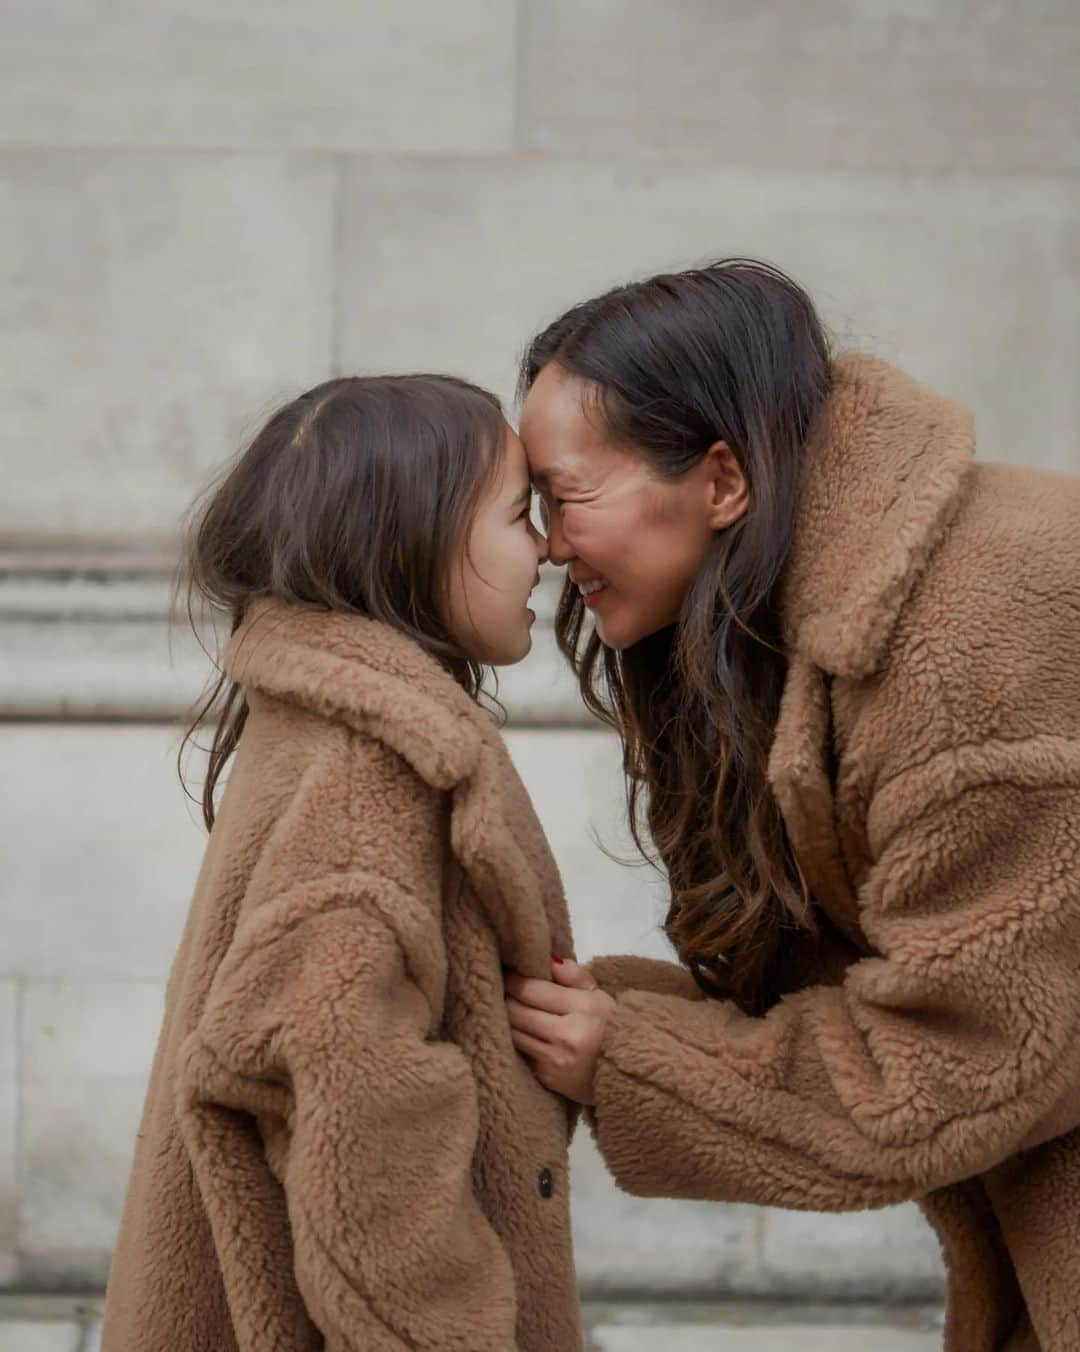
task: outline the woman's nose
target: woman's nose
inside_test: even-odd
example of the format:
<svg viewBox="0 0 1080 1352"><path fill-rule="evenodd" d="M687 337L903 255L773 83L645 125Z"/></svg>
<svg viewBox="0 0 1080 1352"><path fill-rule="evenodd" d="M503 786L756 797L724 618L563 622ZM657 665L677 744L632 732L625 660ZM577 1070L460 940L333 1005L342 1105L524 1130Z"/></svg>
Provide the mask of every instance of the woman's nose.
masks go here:
<svg viewBox="0 0 1080 1352"><path fill-rule="evenodd" d="M555 566L564 566L574 557L572 549L568 546L559 526L558 512L550 513L547 525L547 561Z"/></svg>

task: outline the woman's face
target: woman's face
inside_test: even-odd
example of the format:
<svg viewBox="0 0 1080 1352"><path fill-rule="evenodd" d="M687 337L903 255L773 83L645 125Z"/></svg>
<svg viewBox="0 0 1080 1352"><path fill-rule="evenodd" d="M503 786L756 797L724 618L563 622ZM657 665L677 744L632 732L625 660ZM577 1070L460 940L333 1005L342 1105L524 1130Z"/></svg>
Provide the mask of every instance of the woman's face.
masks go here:
<svg viewBox="0 0 1080 1352"><path fill-rule="evenodd" d="M449 575L445 619L450 633L463 650L475 660L492 665L507 665L521 660L530 651L534 612L528 608L529 595L539 580L539 566L547 557L547 542L530 521L531 490L525 453L519 437L507 426L495 470L474 512L467 540L459 550Z"/></svg>
<svg viewBox="0 0 1080 1352"><path fill-rule="evenodd" d="M545 506L550 563L569 566L569 574L595 618L597 633L607 646L621 650L674 623L716 533L745 512L748 500L744 476L726 443L716 442L693 468L675 478L659 478L641 452L609 442L587 383L551 362L539 374L522 407L521 430L533 482Z"/></svg>

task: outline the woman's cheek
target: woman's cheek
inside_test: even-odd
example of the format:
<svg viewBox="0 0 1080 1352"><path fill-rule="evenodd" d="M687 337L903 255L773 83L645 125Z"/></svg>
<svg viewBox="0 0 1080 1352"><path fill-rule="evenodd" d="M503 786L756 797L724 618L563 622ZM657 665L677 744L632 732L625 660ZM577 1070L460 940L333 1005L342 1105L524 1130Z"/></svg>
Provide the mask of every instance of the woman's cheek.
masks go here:
<svg viewBox="0 0 1080 1352"><path fill-rule="evenodd" d="M586 550L595 542L597 516L579 504L566 504L563 508L562 521L563 535L579 557L587 558Z"/></svg>
<svg viewBox="0 0 1080 1352"><path fill-rule="evenodd" d="M609 515L598 512L591 516L580 513L578 521L574 523L573 534L568 522L566 533L574 553L599 574L604 575L616 569L623 548L620 524Z"/></svg>

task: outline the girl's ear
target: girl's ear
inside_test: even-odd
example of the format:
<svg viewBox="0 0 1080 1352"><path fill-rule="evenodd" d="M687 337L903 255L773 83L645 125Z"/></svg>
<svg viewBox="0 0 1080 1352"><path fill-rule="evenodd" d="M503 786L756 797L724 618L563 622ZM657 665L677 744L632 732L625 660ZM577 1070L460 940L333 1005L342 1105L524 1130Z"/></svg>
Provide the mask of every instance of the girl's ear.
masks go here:
<svg viewBox="0 0 1080 1352"><path fill-rule="evenodd" d="M704 458L706 470L706 486L709 496L707 506L707 517L711 530L718 531L727 528L746 513L749 505L749 486L741 466L726 441L718 441L709 447Z"/></svg>

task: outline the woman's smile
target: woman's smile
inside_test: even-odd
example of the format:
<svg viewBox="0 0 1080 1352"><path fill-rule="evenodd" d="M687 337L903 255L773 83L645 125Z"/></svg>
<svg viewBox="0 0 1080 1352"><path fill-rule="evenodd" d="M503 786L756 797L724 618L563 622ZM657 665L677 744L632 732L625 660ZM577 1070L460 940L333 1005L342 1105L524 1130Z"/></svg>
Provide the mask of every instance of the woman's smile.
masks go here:
<svg viewBox="0 0 1080 1352"><path fill-rule="evenodd" d="M582 580L571 575L571 581L576 585L586 607L594 610L608 590L608 585L605 579L598 577Z"/></svg>

